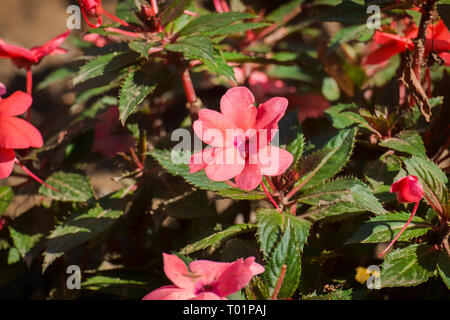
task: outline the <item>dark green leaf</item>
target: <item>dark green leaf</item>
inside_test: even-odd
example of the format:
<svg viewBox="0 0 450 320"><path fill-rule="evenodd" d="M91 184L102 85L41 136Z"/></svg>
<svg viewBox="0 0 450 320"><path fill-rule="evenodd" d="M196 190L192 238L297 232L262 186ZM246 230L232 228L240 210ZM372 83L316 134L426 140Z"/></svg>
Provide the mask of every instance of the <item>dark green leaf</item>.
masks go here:
<svg viewBox="0 0 450 320"><path fill-rule="evenodd" d="M62 201L75 202L83 202L88 200L94 197L93 191L89 181L86 177L78 174L62 172L56 172L46 179L46 183L55 188L58 192L55 191L43 185L39 188L39 193L48 197L54 200Z"/></svg>
<svg viewBox="0 0 450 320"><path fill-rule="evenodd" d="M430 245L416 244L400 249L398 249L388 254L381 267L381 272L380 277L381 283L381 287L397 287L401 286L405 287L414 286L427 281L436 269L436 265L438 252Z"/></svg>
<svg viewBox="0 0 450 320"><path fill-rule="evenodd" d="M178 252L184 255L192 253L221 243L225 240L233 236L246 232L251 232L255 230L256 226L252 224L237 224L239 225L234 225L222 231L213 234L201 240L191 244L185 247Z"/></svg>
<svg viewBox="0 0 450 320"><path fill-rule="evenodd" d="M161 22L163 26L164 26L173 21L182 15L184 11L188 8L191 2L191 0L170 0L168 5L161 11L160 16Z"/></svg>
<svg viewBox="0 0 450 320"><path fill-rule="evenodd" d="M411 213L403 212L396 212L375 217L365 222L351 238L346 243L369 243L390 242L398 233L403 227L409 218ZM406 241L423 235L432 227L426 221L419 217L415 216L409 225L399 238L399 241Z"/></svg>
<svg viewBox="0 0 450 320"><path fill-rule="evenodd" d="M380 141L380 145L397 151L404 152L414 155L421 156L425 158L426 156L426 151L422 140L419 134L414 131L403 131L395 137L385 139Z"/></svg>
<svg viewBox="0 0 450 320"><path fill-rule="evenodd" d="M439 252L438 260L437 265L439 274L441 278L449 289L450 289L450 258L446 251L442 250L444 251Z"/></svg>
<svg viewBox="0 0 450 320"><path fill-rule="evenodd" d="M182 29L179 32L180 35L190 35L196 33L211 32L223 27L231 25L233 23L247 19L255 17L255 16L247 13L235 12L225 12L223 13L214 13L203 15L193 20L187 25Z"/></svg>
<svg viewBox="0 0 450 320"><path fill-rule="evenodd" d="M4 186L0 187L0 215L5 212L5 211L9 205L14 196L14 193L11 187L7 186Z"/></svg>

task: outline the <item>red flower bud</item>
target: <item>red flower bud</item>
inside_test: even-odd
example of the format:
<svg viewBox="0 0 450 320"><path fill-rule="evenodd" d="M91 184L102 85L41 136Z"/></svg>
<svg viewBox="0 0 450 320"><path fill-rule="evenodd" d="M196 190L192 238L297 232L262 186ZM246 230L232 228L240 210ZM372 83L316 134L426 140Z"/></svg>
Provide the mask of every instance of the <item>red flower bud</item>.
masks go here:
<svg viewBox="0 0 450 320"><path fill-rule="evenodd" d="M3 228L7 223L7 222L6 218L0 218L0 232Z"/></svg>
<svg viewBox="0 0 450 320"><path fill-rule="evenodd" d="M400 179L392 184L390 190L391 193L396 193L397 199L399 203L410 203L417 202L421 200L423 196L423 188L421 184L416 176L411 175Z"/></svg>
<svg viewBox="0 0 450 320"><path fill-rule="evenodd" d="M102 12L101 8L102 8L101 4L101 0L80 0L80 5L85 13L89 16L92 17L96 17L100 16Z"/></svg>

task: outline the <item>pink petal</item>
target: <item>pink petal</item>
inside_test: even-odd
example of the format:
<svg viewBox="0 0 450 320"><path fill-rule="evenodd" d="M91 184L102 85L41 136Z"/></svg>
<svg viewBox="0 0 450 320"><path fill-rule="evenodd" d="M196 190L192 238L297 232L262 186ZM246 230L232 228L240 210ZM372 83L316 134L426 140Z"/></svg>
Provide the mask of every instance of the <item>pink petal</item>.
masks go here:
<svg viewBox="0 0 450 320"><path fill-rule="evenodd" d="M232 263L210 261L208 260L197 260L189 263L189 268L193 274L200 275L199 280L203 285L208 285L206 284L212 285L218 280L221 275Z"/></svg>
<svg viewBox="0 0 450 320"><path fill-rule="evenodd" d="M236 292L240 290L247 285L255 274L254 272L262 271L265 269L255 266L254 257L250 257L245 260L240 259L230 265L223 273L218 280L215 288L215 292L220 296L225 297Z"/></svg>
<svg viewBox="0 0 450 320"><path fill-rule="evenodd" d="M222 97L220 103L220 108L223 115L234 123L236 127L246 130L253 127L255 123L256 119L257 111L255 105L255 99L253 95L248 88L244 87L236 87L228 90Z"/></svg>
<svg viewBox="0 0 450 320"><path fill-rule="evenodd" d="M189 272L185 264L181 259L174 255L163 253L164 265L164 271L166 275L177 287L192 291L193 292L195 282L195 278L189 277Z"/></svg>
<svg viewBox="0 0 450 320"><path fill-rule="evenodd" d="M235 177L235 181L239 188L243 189L248 191L253 190L258 187L262 180L262 174L260 169L258 165L256 164L251 164L247 163L243 171L239 175Z"/></svg>
<svg viewBox="0 0 450 320"><path fill-rule="evenodd" d="M0 148L0 179L8 178L11 174L14 166L15 160L15 154L14 150L10 149L6 149Z"/></svg>
<svg viewBox="0 0 450 320"><path fill-rule="evenodd" d="M284 115L288 105L288 99L280 97L275 97L258 106L257 111L257 116L256 121L255 128L260 129L273 128L277 128L276 126L279 121Z"/></svg>
<svg viewBox="0 0 450 320"><path fill-rule="evenodd" d="M396 193L397 199L399 203L406 203L417 202L421 200L423 196L423 188L421 184L416 176L411 175L400 179L392 184L390 190L391 193Z"/></svg>
<svg viewBox="0 0 450 320"><path fill-rule="evenodd" d="M28 94L24 92L20 91L16 91L11 95L7 98L0 101L0 117L8 117L17 116L22 114L26 112L32 103L32 97Z"/></svg>
<svg viewBox="0 0 450 320"><path fill-rule="evenodd" d="M242 157L240 152L234 147L228 148L216 148L214 154L214 158L212 163L207 164L205 168L205 172L208 178L214 181L226 181L236 176L241 173L245 166L245 161Z"/></svg>
<svg viewBox="0 0 450 320"><path fill-rule="evenodd" d="M284 149L268 145L266 148L259 150L258 155L258 162L262 175L275 176L279 175L283 173L289 168L293 161L293 155Z"/></svg>
<svg viewBox="0 0 450 320"><path fill-rule="evenodd" d="M195 298L195 297L194 293L186 289L179 288L175 286L172 285L168 285L154 290L145 296L142 300L186 300L190 299Z"/></svg>
<svg viewBox="0 0 450 320"><path fill-rule="evenodd" d="M216 111L207 109L201 109L198 114L200 118L194 122L193 127L194 131L199 138L206 143L213 146L218 147L224 147L228 145L231 146L234 141L226 141L227 134L227 130L236 128L232 121L230 120L222 114Z"/></svg>
<svg viewBox="0 0 450 320"><path fill-rule="evenodd" d="M199 294L194 298L188 300L227 300L229 299L223 298L212 292L204 292Z"/></svg>
<svg viewBox="0 0 450 320"><path fill-rule="evenodd" d="M212 162L214 158L214 152L215 148L209 148L202 150L193 154L190 159L189 165L190 171L191 174L199 171L205 168L207 164Z"/></svg>
<svg viewBox="0 0 450 320"><path fill-rule="evenodd" d="M66 40L70 33L70 30L67 30L66 32L54 38L45 44L39 47L32 48L31 51L36 58L38 62L44 57L55 53L55 51L61 53L63 51L60 51L58 47Z"/></svg>
<svg viewBox="0 0 450 320"><path fill-rule="evenodd" d="M38 148L43 145L43 140L39 130L25 120L19 118L9 117L2 117L0 120L0 147L10 149L25 149L30 147L34 147Z"/></svg>
<svg viewBox="0 0 450 320"><path fill-rule="evenodd" d="M400 53L406 51L407 47L405 43L401 42L394 41L387 44L381 46L376 50L370 53L363 61L363 65L368 65L379 64L389 59L395 55Z"/></svg>
<svg viewBox="0 0 450 320"><path fill-rule="evenodd" d="M8 44L4 41L5 40L0 39L0 57L9 58L22 58L26 60L28 60L32 62L36 62L36 58L35 57L30 50L20 47Z"/></svg>
<svg viewBox="0 0 450 320"><path fill-rule="evenodd" d="M450 66L450 53L446 52L444 53L440 53L439 56L445 61L445 65L448 66Z"/></svg>

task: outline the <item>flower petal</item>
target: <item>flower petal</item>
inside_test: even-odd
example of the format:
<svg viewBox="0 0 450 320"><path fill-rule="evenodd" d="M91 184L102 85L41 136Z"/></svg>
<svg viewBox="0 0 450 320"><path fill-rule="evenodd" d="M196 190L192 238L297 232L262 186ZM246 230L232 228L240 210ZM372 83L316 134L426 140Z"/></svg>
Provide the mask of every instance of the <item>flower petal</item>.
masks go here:
<svg viewBox="0 0 450 320"><path fill-rule="evenodd" d="M14 166L15 160L15 154L14 150L10 149L6 149L0 148L0 179L8 178L11 174Z"/></svg>
<svg viewBox="0 0 450 320"><path fill-rule="evenodd" d="M11 95L7 98L0 100L0 117L9 117L16 116L20 115L24 113L28 110L32 103L32 97L28 94L24 92L20 91L16 91Z"/></svg>
<svg viewBox="0 0 450 320"><path fill-rule="evenodd" d="M194 131L199 138L206 143L213 146L218 147L232 146L233 141L226 141L227 135L227 130L236 128L232 121L230 120L222 114L216 111L207 109L201 109L198 114L200 118L194 122L193 127Z"/></svg>
<svg viewBox="0 0 450 320"><path fill-rule="evenodd" d="M260 271L264 271L264 268L256 266L255 259L254 257L250 257L246 259L240 259L230 265L222 274L218 280L215 288L215 292L220 296L225 297L241 289L250 282L251 278L256 274L260 274Z"/></svg>
<svg viewBox="0 0 450 320"><path fill-rule="evenodd" d="M59 46L66 40L70 33L70 30L67 30L66 32L54 38L45 44L39 47L32 48L31 51L36 58L38 62L44 57L48 55L51 55L55 53L58 54L64 53L63 51L59 50Z"/></svg>
<svg viewBox="0 0 450 320"><path fill-rule="evenodd" d="M225 181L230 179L236 176L241 173L245 166L245 161L242 157L240 152L234 147L228 148L216 148L214 153L214 157L212 161L205 166L205 172L208 178L214 181Z"/></svg>
<svg viewBox="0 0 450 320"><path fill-rule="evenodd" d="M36 62L36 58L35 57L30 50L20 47L8 44L4 41L5 40L0 39L0 57L7 58L22 58L26 60L28 60L32 62Z"/></svg>
<svg viewBox="0 0 450 320"><path fill-rule="evenodd" d="M190 172L191 174L199 171L205 168L207 164L208 163L212 162L214 156L214 152L215 148L207 148L205 149L195 153L191 156L189 164Z"/></svg>
<svg viewBox="0 0 450 320"><path fill-rule="evenodd" d="M258 164L251 164L247 163L244 169L239 175L235 177L235 181L239 188L243 189L248 191L253 190L258 187L262 180L262 174Z"/></svg>
<svg viewBox="0 0 450 320"><path fill-rule="evenodd" d="M231 264L226 262L218 262L206 260L197 260L189 263L189 268L193 274L199 276L198 281L204 285L212 285L218 280L221 275Z"/></svg>
<svg viewBox="0 0 450 320"><path fill-rule="evenodd" d="M145 296L142 300L186 300L190 299L195 298L195 297L194 293L188 290L180 288L177 287L172 285L168 285L154 290Z"/></svg>
<svg viewBox="0 0 450 320"><path fill-rule="evenodd" d="M227 300L229 299L223 298L212 292L204 292L199 294L194 298L188 300Z"/></svg>
<svg viewBox="0 0 450 320"><path fill-rule="evenodd" d="M257 111L257 115L255 127L257 129L277 128L276 126L279 121L284 115L288 105L288 99L280 97L276 97L270 99L264 103L258 106Z"/></svg>
<svg viewBox="0 0 450 320"><path fill-rule="evenodd" d="M184 262L179 258L175 255L163 253L164 265L164 271L166 275L177 287L192 291L193 292L194 287L195 283L195 279L190 277L189 276L189 272Z"/></svg>
<svg viewBox="0 0 450 320"><path fill-rule="evenodd" d="M368 65L379 64L389 59L395 55L400 53L406 51L407 47L405 42L393 41L391 43L385 44L381 46L377 49L369 54L363 61L363 65Z"/></svg>
<svg viewBox="0 0 450 320"><path fill-rule="evenodd" d="M43 144L43 140L39 130L25 120L19 118L9 117L2 117L0 120L0 147L10 149L25 149L31 147L40 148Z"/></svg>
<svg viewBox="0 0 450 320"><path fill-rule="evenodd" d="M220 103L220 108L223 115L229 119L234 123L236 127L246 130L253 127L256 120L257 110L254 104L255 103L255 99L253 95L248 88L244 87L236 87L228 90L222 97Z"/></svg>
<svg viewBox="0 0 450 320"><path fill-rule="evenodd" d="M283 173L289 168L293 161L293 155L284 149L269 145L265 148L259 150L258 155L258 162L262 175L275 176L279 175Z"/></svg>

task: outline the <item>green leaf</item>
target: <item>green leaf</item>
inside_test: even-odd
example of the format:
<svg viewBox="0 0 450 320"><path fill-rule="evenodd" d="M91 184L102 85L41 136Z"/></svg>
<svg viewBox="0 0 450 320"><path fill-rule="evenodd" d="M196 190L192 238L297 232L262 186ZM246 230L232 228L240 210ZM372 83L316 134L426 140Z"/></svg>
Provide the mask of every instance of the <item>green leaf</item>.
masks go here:
<svg viewBox="0 0 450 320"><path fill-rule="evenodd" d="M11 227L9 227L10 235L15 247L18 251L21 257L24 258L27 254L40 240L43 236L43 234L39 233L31 235L19 232L19 231Z"/></svg>
<svg viewBox="0 0 450 320"><path fill-rule="evenodd" d="M7 263L9 265L15 264L16 263L20 261L21 257L19 252L17 248L13 247L11 247L8 252Z"/></svg>
<svg viewBox="0 0 450 320"><path fill-rule="evenodd" d="M405 163L408 174L417 176L423 187L425 195L425 199L430 203L431 200L436 205L435 201L439 202L442 208L446 208L448 195L446 186L448 181L447 177L443 171L434 163L431 160L415 156L413 156L409 159L403 159L404 164Z"/></svg>
<svg viewBox="0 0 450 320"><path fill-rule="evenodd" d="M185 59L189 60L193 60L197 59L201 60L204 64L210 64L214 66L218 66L214 58L214 52L213 47L211 41L207 38L203 36L194 36L192 37L187 37L179 40L175 43L169 43L164 46L169 51L174 52L178 52L182 53Z"/></svg>
<svg viewBox="0 0 450 320"><path fill-rule="evenodd" d="M450 289L450 258L446 251L440 251L439 253L437 265L439 274L441 278L449 289Z"/></svg>
<svg viewBox="0 0 450 320"><path fill-rule="evenodd" d="M276 22L280 25L282 23L286 15L290 14L294 11L297 10L301 11L301 4L305 1L303 0L292 0L287 3L282 5L268 14L266 17L267 20Z"/></svg>
<svg viewBox="0 0 450 320"><path fill-rule="evenodd" d="M381 140L379 144L384 147L414 155L420 156L426 158L426 151L422 140L419 134L414 131L404 131L400 133L395 137Z"/></svg>
<svg viewBox="0 0 450 320"><path fill-rule="evenodd" d="M228 36L241 32L245 32L245 31L257 29L270 25L271 24L263 22L259 22L257 23L237 23L230 25L225 26L208 32L205 32L204 34L211 37L218 36Z"/></svg>
<svg viewBox="0 0 450 320"><path fill-rule="evenodd" d="M70 215L63 223L55 228L48 237L48 242L44 253L43 272L59 257L69 250L90 240L107 229L112 226L123 213L123 211L118 211L106 209L98 206L91 209L86 212L82 212Z"/></svg>
<svg viewBox="0 0 450 320"><path fill-rule="evenodd" d="M319 220L327 218L327 221L338 221L346 219L350 215L355 213L359 213L365 211L352 202L339 202L323 205L315 206L306 211L301 217L306 217L306 216L315 221L319 221Z"/></svg>
<svg viewBox="0 0 450 320"><path fill-rule="evenodd" d="M123 125L124 125L129 116L135 112L138 107L148 95L152 93L155 89L157 85L157 79L154 74L150 75L142 70L138 70L129 73L122 85L120 92L119 105L120 119Z"/></svg>
<svg viewBox="0 0 450 320"><path fill-rule="evenodd" d="M339 22L345 24L357 24L362 22L366 20L367 15L365 6L364 6L353 1L345 0L324 14L320 17L320 21L326 21Z"/></svg>
<svg viewBox="0 0 450 320"><path fill-rule="evenodd" d="M346 213L345 208L350 208L350 212L355 212L354 208L356 207L366 211L372 212L378 215L387 213L379 201L365 184L356 178L346 177L344 178L338 178L332 181L326 182L313 188L308 189L303 192L297 200L300 202L315 206L308 212L316 214L321 212L323 213L313 218L314 219L322 218L326 217L324 210L330 211L330 208L339 209L334 212L333 215L340 213ZM329 207L340 202L346 202L352 205L349 206Z"/></svg>
<svg viewBox="0 0 450 320"><path fill-rule="evenodd" d="M359 39L362 41L366 41L370 39L374 33L374 29L369 29L365 23L364 24L348 26L341 29L334 35L329 44L328 54L332 52L338 48L341 44L346 43L352 40Z"/></svg>
<svg viewBox="0 0 450 320"><path fill-rule="evenodd" d="M332 106L325 111L332 123L334 127L338 129L342 129L347 128L355 124L357 124L365 128L369 128L367 121L360 115L352 110L357 111L358 105L354 104L339 104Z"/></svg>
<svg viewBox="0 0 450 320"><path fill-rule="evenodd" d="M436 265L438 252L430 245L416 244L400 249L398 249L388 254L381 267L381 272L380 277L381 283L381 287L405 287L414 286L427 281L436 269Z"/></svg>
<svg viewBox="0 0 450 320"><path fill-rule="evenodd" d="M171 1L167 1L170 3L161 11L160 16L161 22L163 26L164 26L180 17L183 13L189 6L191 4L191 0L173 0Z"/></svg>
<svg viewBox="0 0 450 320"><path fill-rule="evenodd" d="M0 189L0 215L5 212L8 207L14 196L14 193L11 187L9 186L1 186Z"/></svg>
<svg viewBox="0 0 450 320"><path fill-rule="evenodd" d="M351 238L346 243L369 243L390 242L400 231L410 217L410 213L404 212L395 212L375 217L365 222ZM406 241L423 235L432 227L426 221L419 217L415 216L403 233L399 238L399 241Z"/></svg>
<svg viewBox="0 0 450 320"><path fill-rule="evenodd" d="M62 172L56 172L46 179L46 183L55 188L57 192L43 185L39 188L39 193L48 197L54 200L70 202L84 202L94 197L93 190L88 179L82 175L78 174Z"/></svg>
<svg viewBox="0 0 450 320"><path fill-rule="evenodd" d="M345 290L337 290L333 292L326 294L321 295L317 295L315 292L306 296L302 297L302 300L352 300L353 294L353 293L352 289L349 289Z"/></svg>
<svg viewBox="0 0 450 320"><path fill-rule="evenodd" d="M288 213L280 213L275 210L262 209L257 211L257 233L261 249L267 262L266 269L262 277L264 279L270 295L271 295L277 283L283 265L287 265L286 275L278 295L278 299L285 299L290 297L296 289L298 285L301 271L301 255L308 236L311 223L305 220Z"/></svg>
<svg viewBox="0 0 450 320"><path fill-rule="evenodd" d="M232 199L241 200L255 200L262 199L266 198L266 195L260 192L256 191L249 191L238 189L223 189L225 190L220 190L218 193L220 196Z"/></svg>
<svg viewBox="0 0 450 320"><path fill-rule="evenodd" d="M140 20L137 17L135 13L136 12L138 11L135 0L120 0L116 7L116 16L121 19L129 23L140 24Z"/></svg>
<svg viewBox="0 0 450 320"><path fill-rule="evenodd" d="M158 150L156 149L148 153L151 156L166 170L173 175L182 177L189 183L200 189L214 191L219 191L225 189L229 189L232 187L227 184L223 182L219 182L213 181L207 178L203 170L192 174L189 173L189 167L188 165L190 157L190 152L178 152L174 151L173 155L176 163L172 161L172 152L168 150Z"/></svg>
<svg viewBox="0 0 450 320"><path fill-rule="evenodd" d="M149 50L154 47L158 46L161 43L154 41L134 40L136 41L132 41L128 44L130 49L140 54L142 58L148 59L149 55Z"/></svg>
<svg viewBox="0 0 450 320"><path fill-rule="evenodd" d="M256 226L252 224L245 223L243 224L234 225L222 231L213 234L203 239L189 245L180 250L179 253L185 255L216 245L233 236L237 236L239 234L246 232L251 232L255 230Z"/></svg>
<svg viewBox="0 0 450 320"><path fill-rule="evenodd" d="M133 52L114 52L97 57L89 62L81 67L76 76L73 80L73 84L76 85L91 79L101 76L106 73L114 72L134 62L138 57L137 53Z"/></svg>
<svg viewBox="0 0 450 320"><path fill-rule="evenodd" d="M337 135L328 141L325 146L321 149L317 159L314 164L308 163L309 158L302 159L302 163L300 165L300 172L307 172L295 185L303 184L306 187L311 187L328 179L331 178L341 170L350 158L354 145L357 130L354 128L352 129L344 129L339 131ZM310 165L315 165L311 171L307 171Z"/></svg>
<svg viewBox="0 0 450 320"><path fill-rule="evenodd" d="M214 13L203 15L193 20L187 25L179 31L179 35L190 35L196 33L200 33L211 32L223 27L228 26L236 22L255 17L255 16L247 13L235 12L226 12L222 13Z"/></svg>
<svg viewBox="0 0 450 320"><path fill-rule="evenodd" d="M71 69L67 67L61 67L63 68L59 68L48 75L44 80L40 81L36 88L37 90L41 90L53 84L63 80L72 76L76 73L76 72Z"/></svg>

